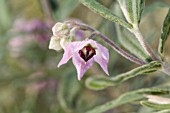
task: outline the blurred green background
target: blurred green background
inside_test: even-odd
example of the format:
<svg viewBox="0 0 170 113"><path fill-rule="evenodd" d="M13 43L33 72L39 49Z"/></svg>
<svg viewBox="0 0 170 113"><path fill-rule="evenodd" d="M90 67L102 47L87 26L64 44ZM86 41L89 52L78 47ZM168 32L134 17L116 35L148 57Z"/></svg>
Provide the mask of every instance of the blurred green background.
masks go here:
<svg viewBox="0 0 170 113"><path fill-rule="evenodd" d="M92 91L85 87L85 81L87 77L94 76L106 76L97 64L94 64L92 68L88 70L81 81L78 81L76 75L76 71L71 61L67 64L58 69L57 65L62 56L63 51L57 52L48 49L49 40L52 35L51 27L57 22L69 19L78 19L89 25L93 26L118 44L119 43L115 28L115 24L106 20L94 13L78 2L78 0L0 0L0 113L84 113L85 111L102 104L117 97L122 94L129 91L141 88L151 87L169 83L169 77L161 73L155 73L148 75L142 75L127 81L126 82L115 87L110 87L101 91ZM156 51L163 21L168 9L167 8L170 4L170 0L146 0L146 7L142 16L142 20L140 25L142 32L146 39ZM116 76L117 74L125 72L137 66L128 61L119 55L117 53L104 43L100 41L104 45L109 48L110 55L109 70L110 76ZM134 103L115 108L105 113L127 113L135 110L138 113L145 113L148 109L141 106L138 104ZM114 12L114 4L118 2L114 0L97 0L102 4ZM170 50L169 48L170 40L168 40L165 47L165 53L167 61L170 62Z"/></svg>

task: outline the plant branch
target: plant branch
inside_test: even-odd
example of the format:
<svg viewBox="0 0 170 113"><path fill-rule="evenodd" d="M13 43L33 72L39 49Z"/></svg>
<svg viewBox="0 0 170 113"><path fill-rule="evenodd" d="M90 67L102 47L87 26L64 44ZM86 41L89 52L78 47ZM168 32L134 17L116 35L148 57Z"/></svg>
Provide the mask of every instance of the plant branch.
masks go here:
<svg viewBox="0 0 170 113"><path fill-rule="evenodd" d="M127 59L137 64L144 65L142 64L146 64L147 63L131 55L122 49L120 48L112 41L106 36L95 29L85 24L80 23L72 22L67 21L67 23L74 24L72 25L78 26L82 29L84 30L88 30L92 32L93 32L91 36L88 38L93 38L94 36L98 36L99 37L110 45L114 50Z"/></svg>
<svg viewBox="0 0 170 113"><path fill-rule="evenodd" d="M122 49L120 48L112 41L104 35L99 32L98 31L97 35L111 46L114 50L127 59L133 62L141 65L145 64L147 63L131 55Z"/></svg>
<svg viewBox="0 0 170 113"><path fill-rule="evenodd" d="M160 60L156 55L153 50L144 39L138 27L136 27L130 31L136 36L136 37L141 45L145 51L152 59L153 60L160 61Z"/></svg>

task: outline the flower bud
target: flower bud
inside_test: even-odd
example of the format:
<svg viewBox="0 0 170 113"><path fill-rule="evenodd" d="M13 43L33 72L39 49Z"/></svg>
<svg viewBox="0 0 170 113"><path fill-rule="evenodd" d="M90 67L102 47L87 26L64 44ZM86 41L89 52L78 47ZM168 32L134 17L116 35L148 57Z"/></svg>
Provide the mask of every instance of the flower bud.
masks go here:
<svg viewBox="0 0 170 113"><path fill-rule="evenodd" d="M65 22L66 23L61 23L59 22L55 24L52 29L53 35L51 38L49 46L49 49L53 49L57 51L62 50L60 49L65 49L66 47L71 41L76 40L77 40L76 35L79 30L80 32L79 27L75 26ZM84 36L80 35L83 37L80 37L84 39Z"/></svg>
<svg viewBox="0 0 170 113"><path fill-rule="evenodd" d="M61 22L57 23L56 23L52 29L53 35L56 36L61 37L59 38L66 37L69 35L70 30L67 24L63 23L59 23Z"/></svg>

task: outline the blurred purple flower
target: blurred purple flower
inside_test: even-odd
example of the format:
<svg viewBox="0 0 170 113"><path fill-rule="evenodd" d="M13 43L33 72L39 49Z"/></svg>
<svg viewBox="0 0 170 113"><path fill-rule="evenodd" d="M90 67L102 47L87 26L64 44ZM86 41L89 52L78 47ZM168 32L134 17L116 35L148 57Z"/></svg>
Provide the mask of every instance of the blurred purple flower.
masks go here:
<svg viewBox="0 0 170 113"><path fill-rule="evenodd" d="M49 38L51 34L50 34L49 30L51 26L44 22L40 20L35 20L37 19L29 20L19 19L15 21L13 26L12 31L22 33L27 33L24 35L30 35L34 36L33 38L37 40L39 41L37 42L44 43L42 42L47 42L47 40L51 39Z"/></svg>
<svg viewBox="0 0 170 113"><path fill-rule="evenodd" d="M45 73L41 71L37 71L39 72L36 72L30 75L28 79L31 81L34 80L38 80L38 81L30 83L27 88L26 91L30 93L38 93L44 90L46 91L47 90L51 90L52 91L56 89L57 87L57 80L55 79L50 79L40 80L45 77Z"/></svg>
<svg viewBox="0 0 170 113"><path fill-rule="evenodd" d="M35 20L37 19L29 20L19 19L15 21L13 26L13 30L19 32L31 32L46 30L50 28L50 26L49 26L44 22L40 20Z"/></svg>
<svg viewBox="0 0 170 113"><path fill-rule="evenodd" d="M63 58L61 60L58 65L58 67L59 67L64 64L67 63L70 58L72 58L74 66L76 67L78 80L82 80L81 79L86 71L91 67L94 62L94 61L98 63L107 75L109 75L107 67L109 58L109 54L108 49L103 46L99 44L95 41L90 39L91 40L78 41L74 42L70 42L64 50Z"/></svg>
<svg viewBox="0 0 170 113"><path fill-rule="evenodd" d="M46 31L48 28L49 30L49 28L46 23L42 22L44 21L36 20L32 20L27 22L24 30L27 32L31 32L42 31Z"/></svg>
<svg viewBox="0 0 170 113"><path fill-rule="evenodd" d="M7 46L10 52L10 55L13 57L19 57L20 56L22 51L25 46L26 46L31 42L32 42L31 38L29 37L28 36L23 38L22 36L15 36L17 37L13 37L13 38L9 40L8 45L9 46Z"/></svg>

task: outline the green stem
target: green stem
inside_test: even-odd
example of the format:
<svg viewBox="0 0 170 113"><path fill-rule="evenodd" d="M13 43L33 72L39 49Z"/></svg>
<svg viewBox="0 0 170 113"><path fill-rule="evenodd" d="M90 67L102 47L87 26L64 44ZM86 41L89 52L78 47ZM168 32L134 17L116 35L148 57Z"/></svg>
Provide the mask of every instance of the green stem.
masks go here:
<svg viewBox="0 0 170 113"><path fill-rule="evenodd" d="M144 39L138 27L134 27L134 28L130 30L136 37L138 40L140 44L148 55L149 56L153 59L151 60L159 61L160 61L160 60L156 54L155 54L153 50L149 45Z"/></svg>

